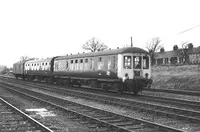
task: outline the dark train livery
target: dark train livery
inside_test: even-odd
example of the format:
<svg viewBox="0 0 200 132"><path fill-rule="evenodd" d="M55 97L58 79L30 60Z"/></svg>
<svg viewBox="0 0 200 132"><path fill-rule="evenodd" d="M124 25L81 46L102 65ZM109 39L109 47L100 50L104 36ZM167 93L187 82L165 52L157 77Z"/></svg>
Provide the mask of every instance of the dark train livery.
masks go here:
<svg viewBox="0 0 200 132"><path fill-rule="evenodd" d="M73 55L62 56L45 59L39 60L28 60L24 62L15 63L13 66L13 73L16 78L22 78L28 80L33 80L44 81L50 83L56 83L62 85L88 85L92 87L101 88L105 91L112 89L113 90L121 92L126 91L132 92L136 94L141 91L145 87L149 87L152 83L151 76L151 72L150 57L147 51L140 48L132 47L128 47L126 48L108 50L96 52L79 54Z"/></svg>

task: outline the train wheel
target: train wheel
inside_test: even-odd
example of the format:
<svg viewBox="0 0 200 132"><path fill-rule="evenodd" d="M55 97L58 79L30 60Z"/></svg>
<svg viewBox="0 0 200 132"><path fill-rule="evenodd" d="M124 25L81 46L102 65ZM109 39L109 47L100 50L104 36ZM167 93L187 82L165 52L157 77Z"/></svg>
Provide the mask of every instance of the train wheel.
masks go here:
<svg viewBox="0 0 200 132"><path fill-rule="evenodd" d="M142 85L139 81L139 83L135 85L135 89L133 89L133 94L136 95L141 91L142 91Z"/></svg>
<svg viewBox="0 0 200 132"><path fill-rule="evenodd" d="M66 85L70 87L71 85L71 79L69 77L66 81Z"/></svg>
<svg viewBox="0 0 200 132"><path fill-rule="evenodd" d="M123 93L122 84L121 82L117 82L114 84L113 85L114 92L115 90L118 94L122 94Z"/></svg>
<svg viewBox="0 0 200 132"><path fill-rule="evenodd" d="M138 94L138 91L134 91L133 94L136 95Z"/></svg>
<svg viewBox="0 0 200 132"><path fill-rule="evenodd" d="M147 89L150 89L151 88L151 84L149 85L147 85Z"/></svg>
<svg viewBox="0 0 200 132"><path fill-rule="evenodd" d="M123 94L123 88L120 87L117 91L118 94Z"/></svg>
<svg viewBox="0 0 200 132"><path fill-rule="evenodd" d="M31 77L29 75L28 80L29 81L31 81Z"/></svg>
<svg viewBox="0 0 200 132"><path fill-rule="evenodd" d="M77 80L77 84L80 89L81 87L81 81L79 80Z"/></svg>
<svg viewBox="0 0 200 132"><path fill-rule="evenodd" d="M106 85L102 85L102 88L103 92L107 92L108 90L108 89Z"/></svg>

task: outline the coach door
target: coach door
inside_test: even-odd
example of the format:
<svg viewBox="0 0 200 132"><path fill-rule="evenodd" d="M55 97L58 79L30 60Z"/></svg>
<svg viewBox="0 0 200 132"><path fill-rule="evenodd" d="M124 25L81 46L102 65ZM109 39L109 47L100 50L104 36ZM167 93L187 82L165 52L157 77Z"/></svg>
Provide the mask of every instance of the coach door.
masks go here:
<svg viewBox="0 0 200 132"><path fill-rule="evenodd" d="M123 56L123 64L122 77L124 77L127 72L129 79L133 79L133 74L132 69L133 71L132 60L132 56L133 58L132 54L128 55L129 54Z"/></svg>
<svg viewBox="0 0 200 132"><path fill-rule="evenodd" d="M142 73L142 56L133 56L133 72L134 78L141 77L142 75L141 71Z"/></svg>

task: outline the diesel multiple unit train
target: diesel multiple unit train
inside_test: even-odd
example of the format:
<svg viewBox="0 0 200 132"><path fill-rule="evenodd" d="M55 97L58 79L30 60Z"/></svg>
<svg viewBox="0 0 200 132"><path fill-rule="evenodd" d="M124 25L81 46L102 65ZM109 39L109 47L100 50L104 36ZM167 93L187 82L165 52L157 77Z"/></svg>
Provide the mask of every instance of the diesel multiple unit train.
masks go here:
<svg viewBox="0 0 200 132"><path fill-rule="evenodd" d="M13 73L16 78L21 78L25 80L33 80L42 81L48 83L63 85L76 85L80 86L82 85L86 85L104 90L104 91L111 90L117 91L121 93L124 91L132 92L132 93L136 94L141 91L145 87L150 87L152 83L151 74L150 56L149 56L148 52L140 48L132 47L128 47L126 48L120 48L111 50L107 50L96 52L77 54L73 55L59 56L51 58L38 60L39 59L32 59L17 63L13 64Z"/></svg>

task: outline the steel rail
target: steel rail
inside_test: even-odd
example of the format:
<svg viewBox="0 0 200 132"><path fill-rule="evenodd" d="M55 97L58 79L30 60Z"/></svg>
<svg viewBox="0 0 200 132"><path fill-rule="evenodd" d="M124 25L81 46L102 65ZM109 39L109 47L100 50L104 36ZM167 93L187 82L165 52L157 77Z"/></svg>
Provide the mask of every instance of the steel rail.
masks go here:
<svg viewBox="0 0 200 132"><path fill-rule="evenodd" d="M115 105L123 106L127 108L137 109L143 111L151 112L155 112L161 115L168 115L176 117L180 119L189 120L193 121L198 122L200 121L200 112L192 110L182 109L170 106L158 105L147 103L141 101L135 100L121 99L114 97L110 98L112 97L108 96L95 94L92 95L85 92L81 91L81 92L76 91L72 90L68 90L64 93L70 94L69 93L68 91L70 91L70 93L74 92L75 93L69 96L77 96L77 93L81 93L79 95L79 97L87 99L92 100L100 101L106 103L111 104L111 103ZM176 102L176 100L170 101L172 102L167 102L164 100L160 99L156 97L156 102L157 101L159 101L162 103L170 103L178 105L178 104L181 105L180 103ZM62 93L67 89L63 89L59 91ZM151 100L153 99L155 102L155 99L153 98L148 98L146 99ZM87 95L85 96L81 96L85 93ZM32 87L36 87L38 86L33 86L32 84ZM190 104L186 104L189 106L191 106ZM198 117L193 117L195 115ZM54 88L53 91L55 91L56 92ZM145 97L146 96L142 97L145 98ZM141 99L141 97L138 98ZM187 105L185 104L184 102L184 105ZM192 117L190 116L191 114L192 116ZM195 106L194 104L193 107ZM196 107L198 107L197 105ZM151 109L152 108L154 109ZM184 113L186 114L183 114Z"/></svg>
<svg viewBox="0 0 200 132"><path fill-rule="evenodd" d="M173 99L166 98L162 98L150 96L138 96L137 100L124 99L120 99L115 97L113 97L102 95L92 93L94 94L92 95L87 93L82 91L81 92L67 89L62 89L61 88L60 93L62 93L66 90L65 94L69 94L68 90L70 93L74 92L73 96L77 95L77 93L81 93L80 94L79 98L80 97L88 99L95 99L99 101L103 101L104 98L104 102L112 103L113 104L123 105L125 107L131 107L136 109L137 108L138 110L138 107L133 107L137 105L139 105L141 106L140 110L153 111L161 114L172 115L173 117L174 113L172 112L172 114L165 112L164 113L163 109L173 110L172 111L177 111L193 114L191 115L197 114L195 115L200 115L200 113L197 111L184 109L180 109L175 107L172 107L171 104L176 105L182 105L190 107L199 108L200 108L200 102L195 102L183 100ZM158 105L147 103L142 102L141 99L145 100L144 99L151 101L156 101L160 103L166 104L166 103L170 104L170 106ZM195 121L200 121L200 118L196 118L177 114L177 115L174 116L177 117L184 119L189 119ZM162 109L162 111L157 110L157 112L155 109L153 110L150 109L146 106L150 106L154 108L160 109ZM80 96L85 93L87 95L85 96ZM119 102L123 102L121 101L125 102L122 104L117 103ZM55 91L56 93L55 89L50 89L51 90ZM32 85L32 87L37 87L33 85ZM49 89L45 89L48 90L50 90ZM59 90L58 88L57 90ZM108 101L109 99L109 102ZM134 105L131 105L132 104Z"/></svg>
<svg viewBox="0 0 200 132"><path fill-rule="evenodd" d="M141 122L143 124L149 124L146 126L152 126L156 127L156 129L160 128L162 131L163 129L169 131L169 130L172 131L177 131L182 132L184 131L176 128L172 128L168 126L163 125L155 123L140 119L135 119L134 117L134 119L130 117L114 113L108 111L100 110L102 109L93 108L88 106L84 106L83 104L77 104L76 102L76 105L81 105L81 107L85 107L84 108L88 107L90 109L88 110L95 109L104 113L107 113L108 115L112 114L116 115L113 117L117 117L117 116L128 119L129 120L135 120L137 122ZM128 132L133 130L126 129L125 127L120 127L113 124L114 123L105 122L105 120L101 120L97 118L97 119L93 117L92 119L97 121L101 121L100 122L116 128L120 130L128 131ZM23 89L23 90L27 90L28 91L24 94L27 96L32 97L29 94L33 94L34 92L34 96L39 96L39 94L43 95L39 98L44 97L44 95L44 93L40 93L35 91L32 91L27 89ZM57 97L52 97L51 95L45 95L46 96L47 96L47 99L50 100L51 98L55 98L52 100L58 100L58 102L62 102L63 101L67 102L67 101ZM40 101L41 101L54 105L58 107L58 105L53 103L49 101L43 100L40 99ZM64 108L66 107L61 106L61 108L74 113L77 111L74 111L70 109L71 110ZM81 115L80 114L82 115L80 116L86 116L87 118L91 118L86 115L85 115L81 112L77 114ZM12 89L12 90L21 89L21 88L15 86L14 85L15 89ZM29 93L28 95L27 93L28 93ZM70 103L72 103L71 101Z"/></svg>
<svg viewBox="0 0 200 132"><path fill-rule="evenodd" d="M16 107L11 104L2 98L0 96L0 100L5 104L11 109L18 113L22 116L33 124L35 125L33 126L35 126L39 129L45 132L53 132L53 131L44 125L39 122L28 115L24 113L24 112L20 110Z"/></svg>
<svg viewBox="0 0 200 132"><path fill-rule="evenodd" d="M185 95L196 96L200 96L200 92L196 91L190 91L182 90L168 89L156 89L158 88L154 89L156 88L152 88L150 89L144 89L144 91L153 92L162 92L167 93L178 94Z"/></svg>
<svg viewBox="0 0 200 132"><path fill-rule="evenodd" d="M146 88L144 89L143 90L143 91L156 92L162 92L167 93L178 94L185 95L196 96L200 96L200 92L198 91L191 91L183 90L169 89L160 89L158 88L154 89L156 88L152 88L148 89ZM14 77L4 76L0 76L0 77L4 78L8 78L16 80L15 79ZM100 89L93 88L91 89L98 90ZM84 87L83 85L84 88L90 89L92 88ZM127 94L131 94L129 93L124 93Z"/></svg>

